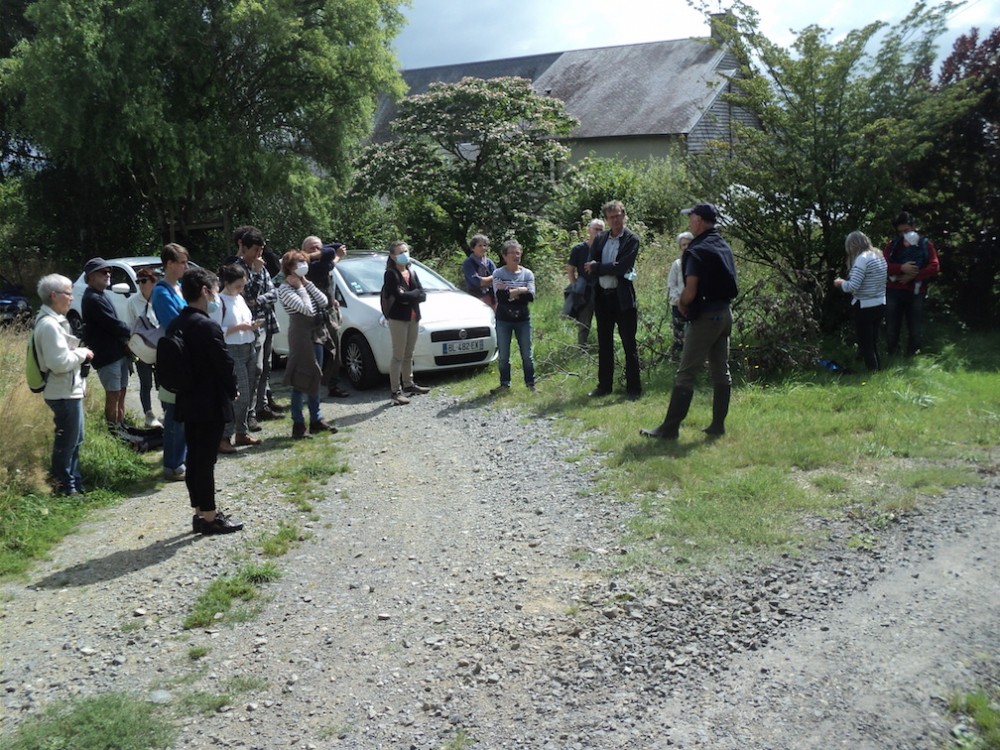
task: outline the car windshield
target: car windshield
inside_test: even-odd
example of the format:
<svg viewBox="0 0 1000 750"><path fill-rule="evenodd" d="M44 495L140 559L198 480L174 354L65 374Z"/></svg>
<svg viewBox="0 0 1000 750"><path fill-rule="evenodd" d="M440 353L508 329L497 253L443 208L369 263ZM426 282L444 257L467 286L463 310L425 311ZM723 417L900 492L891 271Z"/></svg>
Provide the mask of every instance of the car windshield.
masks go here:
<svg viewBox="0 0 1000 750"><path fill-rule="evenodd" d="M344 258L335 267L350 290L358 296L380 294L386 269L386 254L370 255ZM435 272L417 261L413 261L413 265L416 269L422 286L425 291L455 291L456 287Z"/></svg>

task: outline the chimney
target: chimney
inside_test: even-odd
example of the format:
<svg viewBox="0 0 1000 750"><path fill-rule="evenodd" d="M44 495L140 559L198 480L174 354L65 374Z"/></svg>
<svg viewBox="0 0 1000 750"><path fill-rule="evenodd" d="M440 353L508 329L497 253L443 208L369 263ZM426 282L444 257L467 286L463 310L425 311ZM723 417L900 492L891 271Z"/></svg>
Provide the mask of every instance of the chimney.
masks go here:
<svg viewBox="0 0 1000 750"><path fill-rule="evenodd" d="M730 11L716 13L710 14L711 38L718 42L724 42L725 39L720 28L726 27L735 30L736 26L736 18Z"/></svg>

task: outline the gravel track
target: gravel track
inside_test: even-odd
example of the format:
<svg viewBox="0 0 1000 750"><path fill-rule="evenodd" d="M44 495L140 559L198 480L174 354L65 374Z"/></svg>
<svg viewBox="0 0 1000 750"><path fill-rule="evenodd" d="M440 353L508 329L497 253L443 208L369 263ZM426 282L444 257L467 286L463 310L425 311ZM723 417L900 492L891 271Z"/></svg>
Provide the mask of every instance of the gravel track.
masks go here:
<svg viewBox="0 0 1000 750"><path fill-rule="evenodd" d="M559 435L548 419L531 419L482 399L469 401L433 393L392 408L380 391L323 404L342 428L334 439L347 453L351 472L332 477L313 521L291 509L261 477L261 468L282 458L288 443L277 439L219 461L220 506L248 522L244 533L206 539L193 536L184 484L168 484L97 514L22 581L2 585L2 734L53 701L71 695L127 690L174 703L190 692L223 693L232 678L255 678L257 686L214 715L184 718L177 748L442 748L463 734L485 748L913 748L939 748L956 721L945 714L944 696L997 675L1000 634L996 575L1000 542L1000 493L994 476L985 487L955 489L880 534L876 552L847 548L860 520L817 521L827 542L813 552L740 574L612 574L632 505L602 496L594 482L595 462L570 462L582 444ZM210 579L234 572L252 536L273 530L281 518L294 519L314 536L277 562L284 577L266 588L260 613L243 623L184 632L180 624ZM267 423L264 438L287 433L288 423ZM210 649L204 660L190 660L191 647Z"/></svg>

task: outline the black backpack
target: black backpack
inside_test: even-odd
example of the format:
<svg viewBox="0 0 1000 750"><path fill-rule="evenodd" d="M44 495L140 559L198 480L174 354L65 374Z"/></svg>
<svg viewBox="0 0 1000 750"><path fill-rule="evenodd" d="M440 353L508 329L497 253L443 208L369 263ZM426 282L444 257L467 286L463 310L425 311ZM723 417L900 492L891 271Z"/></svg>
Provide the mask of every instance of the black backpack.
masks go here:
<svg viewBox="0 0 1000 750"><path fill-rule="evenodd" d="M194 389L194 376L189 357L186 350L182 328L178 325L180 316L169 325L165 334L159 339L156 349L156 372L159 385L168 391L177 394L189 392Z"/></svg>

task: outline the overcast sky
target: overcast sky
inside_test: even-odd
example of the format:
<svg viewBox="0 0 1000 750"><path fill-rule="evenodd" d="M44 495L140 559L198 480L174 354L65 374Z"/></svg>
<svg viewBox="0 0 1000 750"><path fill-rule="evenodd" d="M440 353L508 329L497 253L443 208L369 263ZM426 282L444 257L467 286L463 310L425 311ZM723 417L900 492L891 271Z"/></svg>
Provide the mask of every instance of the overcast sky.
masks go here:
<svg viewBox="0 0 1000 750"><path fill-rule="evenodd" d="M396 41L397 56L403 69L530 55L541 53L675 39L709 34L703 18L682 0L411 0L411 6L403 10L409 22ZM751 0L760 15L762 29L771 40L787 46L793 37L790 32L815 23L839 35L878 19L896 24L913 8L914 0L829 0L817 3L800 0ZM947 55L955 38L976 25L985 32L1000 24L1000 0L970 0L951 17L948 34L940 39L939 58Z"/></svg>

